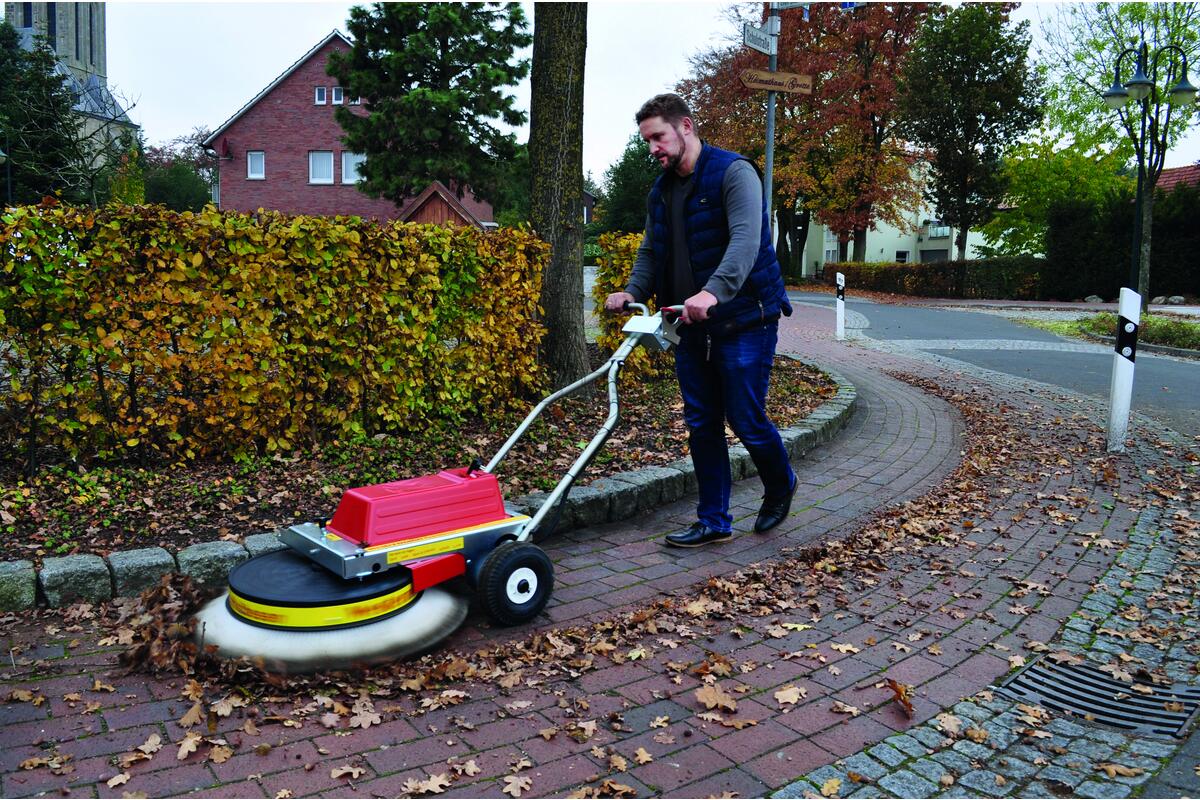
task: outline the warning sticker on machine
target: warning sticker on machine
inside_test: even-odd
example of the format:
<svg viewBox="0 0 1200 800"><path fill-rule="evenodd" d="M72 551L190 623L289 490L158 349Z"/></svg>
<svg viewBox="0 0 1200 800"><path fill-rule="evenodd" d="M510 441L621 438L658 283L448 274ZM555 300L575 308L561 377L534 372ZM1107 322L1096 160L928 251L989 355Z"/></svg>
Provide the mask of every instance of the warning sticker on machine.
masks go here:
<svg viewBox="0 0 1200 800"><path fill-rule="evenodd" d="M387 558L389 564L413 560L419 558L462 550L464 546L463 536L422 545L405 548L389 552Z"/></svg>

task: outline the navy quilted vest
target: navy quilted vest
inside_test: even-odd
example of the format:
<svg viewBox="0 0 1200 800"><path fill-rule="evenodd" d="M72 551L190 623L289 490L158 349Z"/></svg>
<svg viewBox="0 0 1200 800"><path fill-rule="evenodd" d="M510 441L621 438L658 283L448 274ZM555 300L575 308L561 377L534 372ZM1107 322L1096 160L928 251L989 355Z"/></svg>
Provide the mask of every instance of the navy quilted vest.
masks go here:
<svg viewBox="0 0 1200 800"><path fill-rule="evenodd" d="M737 161L746 159L741 155L705 144L697 163L691 190L685 202L686 237L695 286L702 288L720 264L729 240L728 225L723 204L723 182L726 170ZM742 288L734 299L713 308L710 317L713 330L736 330L792 313L771 239L771 230L764 199L759 251L755 263ZM668 225L668 211L663 193L664 172L654 183L648 198L648 211L651 222L652 245L657 279L656 294L659 298L666 296L666 283L672 238Z"/></svg>

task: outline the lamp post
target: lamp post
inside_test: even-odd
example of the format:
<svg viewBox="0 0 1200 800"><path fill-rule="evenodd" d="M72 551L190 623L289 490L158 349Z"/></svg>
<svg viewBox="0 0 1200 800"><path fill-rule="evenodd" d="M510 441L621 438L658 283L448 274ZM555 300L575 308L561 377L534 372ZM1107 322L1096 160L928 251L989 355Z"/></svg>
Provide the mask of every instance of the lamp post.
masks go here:
<svg viewBox="0 0 1200 800"><path fill-rule="evenodd" d="M1178 106L1195 102L1198 90L1187 79L1187 55L1180 47L1170 44L1157 48L1150 60L1147 46L1144 40L1137 48L1127 48L1118 55L1114 67L1113 85L1101 95L1109 109L1118 110L1131 101L1139 103L1140 117L1139 133L1134 140L1138 167L1130 288L1141 293L1145 305L1148 287L1140 287L1141 248L1144 234L1142 213L1147 151L1147 126L1150 115L1150 106L1157 92L1159 58L1165 53L1174 51L1183 59L1179 82L1169 90L1169 102ZM1137 56L1135 74L1123 84L1120 80L1121 66L1127 56ZM1169 82L1174 72L1171 63L1167 78ZM1162 141L1165 150L1166 134L1164 122ZM1157 135L1152 127L1151 136Z"/></svg>

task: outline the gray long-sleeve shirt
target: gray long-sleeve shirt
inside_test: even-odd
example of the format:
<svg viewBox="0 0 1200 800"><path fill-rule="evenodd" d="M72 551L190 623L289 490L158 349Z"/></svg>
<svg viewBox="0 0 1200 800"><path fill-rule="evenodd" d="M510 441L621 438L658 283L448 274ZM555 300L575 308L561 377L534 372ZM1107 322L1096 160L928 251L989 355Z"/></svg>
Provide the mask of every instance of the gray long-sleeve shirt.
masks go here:
<svg viewBox="0 0 1200 800"><path fill-rule="evenodd" d="M718 267L703 287L695 287L711 292L721 304L732 300L738 293L750 272L757 256L760 242L762 218L762 182L755 167L749 161L736 161L728 167L722 182L722 194L729 235L729 241ZM626 290L642 303L654 293L656 282L653 254L651 219L647 213L645 229ZM686 297L673 298L672 302L682 302ZM678 177L673 175L671 183Z"/></svg>

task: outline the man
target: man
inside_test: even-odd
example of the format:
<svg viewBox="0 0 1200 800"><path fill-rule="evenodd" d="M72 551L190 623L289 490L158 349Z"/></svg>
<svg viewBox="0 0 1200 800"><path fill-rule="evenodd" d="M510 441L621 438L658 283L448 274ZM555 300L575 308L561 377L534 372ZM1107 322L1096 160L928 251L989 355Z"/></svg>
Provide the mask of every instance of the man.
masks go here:
<svg viewBox="0 0 1200 800"><path fill-rule="evenodd" d="M748 450L763 482L765 495L754 529L767 532L786 518L797 482L778 431L765 414L765 402L776 343L778 317L792 313L773 246L757 166L743 157L701 141L686 102L676 94L662 94L651 99L635 114L641 135L664 170L649 193L645 230L627 288L606 297L605 310L620 311L625 303L654 297L659 306L683 304L681 341L674 354L699 492L696 524L666 537L667 545L695 547L732 538L732 519L729 513L731 478L725 431L726 420Z"/></svg>

